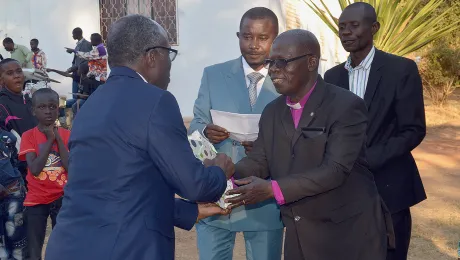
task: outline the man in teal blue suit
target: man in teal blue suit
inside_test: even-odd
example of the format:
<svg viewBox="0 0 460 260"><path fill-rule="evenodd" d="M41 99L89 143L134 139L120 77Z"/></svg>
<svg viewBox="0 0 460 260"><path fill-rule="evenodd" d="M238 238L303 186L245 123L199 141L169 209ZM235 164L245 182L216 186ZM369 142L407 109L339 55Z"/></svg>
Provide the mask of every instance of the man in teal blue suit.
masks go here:
<svg viewBox="0 0 460 260"><path fill-rule="evenodd" d="M278 96L271 80L267 74L268 70L264 66L264 61L268 57L272 43L278 33L278 20L276 16L271 10L261 7L249 9L242 17L238 36L242 57L205 68L199 93L194 105L194 116L189 129L189 134L196 130L204 134L215 146L218 152L224 153L231 157L234 163L239 162L252 147L252 142L240 143L229 138L228 132L221 127L213 124L210 112L211 109L242 114L261 114L266 105ZM234 209L229 216L210 217L201 221L196 225L199 254L201 260L231 260L236 233L243 232L246 246L246 255L248 260L277 260L281 259L283 235L283 225L280 218L279 208L274 200L267 200L255 205L245 206Z"/></svg>

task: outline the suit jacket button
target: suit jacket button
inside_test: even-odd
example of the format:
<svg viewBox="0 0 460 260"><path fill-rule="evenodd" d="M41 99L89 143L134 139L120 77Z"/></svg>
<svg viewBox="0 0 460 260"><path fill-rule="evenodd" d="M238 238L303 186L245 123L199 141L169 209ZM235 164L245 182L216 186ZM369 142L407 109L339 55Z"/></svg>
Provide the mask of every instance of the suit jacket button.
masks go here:
<svg viewBox="0 0 460 260"><path fill-rule="evenodd" d="M290 156L293 158L295 158L295 155L293 154Z"/></svg>
<svg viewBox="0 0 460 260"><path fill-rule="evenodd" d="M295 216L294 219L296 222L300 220L302 218L299 216Z"/></svg>

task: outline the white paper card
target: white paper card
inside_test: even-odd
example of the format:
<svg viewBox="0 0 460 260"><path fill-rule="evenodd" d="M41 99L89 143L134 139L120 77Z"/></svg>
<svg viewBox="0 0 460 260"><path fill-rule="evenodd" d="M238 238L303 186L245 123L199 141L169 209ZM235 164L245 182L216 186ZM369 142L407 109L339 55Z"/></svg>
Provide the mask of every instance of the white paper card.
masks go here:
<svg viewBox="0 0 460 260"><path fill-rule="evenodd" d="M194 131L188 138L190 145L196 158L202 161L206 159L213 159L217 156L217 152L212 144L197 131ZM227 180L227 186L225 191L221 198L216 202L221 208L226 209L229 204L224 202L225 199L233 196L226 196L225 193L229 190L233 189L233 185L231 180Z"/></svg>
<svg viewBox="0 0 460 260"><path fill-rule="evenodd" d="M210 110L212 118L213 124L217 125L226 129L230 134L230 138L236 141L242 142L245 141L255 141L257 138L259 130L259 126L260 114L243 114L233 113L216 110Z"/></svg>

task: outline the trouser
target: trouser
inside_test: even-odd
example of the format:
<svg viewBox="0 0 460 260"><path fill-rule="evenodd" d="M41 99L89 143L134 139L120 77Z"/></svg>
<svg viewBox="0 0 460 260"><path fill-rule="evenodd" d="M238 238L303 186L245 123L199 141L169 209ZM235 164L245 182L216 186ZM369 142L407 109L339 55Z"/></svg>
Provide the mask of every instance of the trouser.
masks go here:
<svg viewBox="0 0 460 260"><path fill-rule="evenodd" d="M56 221L57 216L61 207L62 202L62 198L61 198L49 204L42 204L34 206L27 206L25 212L27 224L28 229L27 230L28 248L29 252L29 260L41 260L42 250L45 238L47 225L47 220L50 216L52 223L52 227L54 228Z"/></svg>
<svg viewBox="0 0 460 260"><path fill-rule="evenodd" d="M26 260L26 255L27 244L26 235L26 227L24 221L24 209L23 204L25 196L25 190L20 181L18 181L12 185L14 186L9 186L9 195L1 200L0 205L0 217L1 221L0 230L0 260Z"/></svg>
<svg viewBox="0 0 460 260"><path fill-rule="evenodd" d="M233 256L233 251L237 232L231 231L211 226L201 221L196 225L197 235L197 245L198 247L200 260L232 260ZM247 260L281 260L283 236L284 228L279 229L266 231L243 231L245 242Z"/></svg>
<svg viewBox="0 0 460 260"><path fill-rule="evenodd" d="M78 93L79 87L79 83L78 81L74 81L73 79L72 84L72 93ZM76 95L74 95L72 96L74 100L75 100L79 97Z"/></svg>
<svg viewBox="0 0 460 260"><path fill-rule="evenodd" d="M406 260L410 243L412 222L410 210L409 208L398 212L391 215L394 229L395 237L395 249L389 249L387 253L387 260Z"/></svg>

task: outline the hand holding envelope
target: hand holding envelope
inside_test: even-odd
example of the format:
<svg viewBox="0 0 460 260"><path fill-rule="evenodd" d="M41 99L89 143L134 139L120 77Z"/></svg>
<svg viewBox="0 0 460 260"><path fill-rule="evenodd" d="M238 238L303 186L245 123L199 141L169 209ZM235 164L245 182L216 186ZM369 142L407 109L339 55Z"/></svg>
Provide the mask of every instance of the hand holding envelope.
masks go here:
<svg viewBox="0 0 460 260"><path fill-rule="evenodd" d="M230 134L230 138L236 141L241 142L255 141L258 137L259 127L260 114L240 114L221 111L215 110L210 110L211 114L213 123L227 130Z"/></svg>

